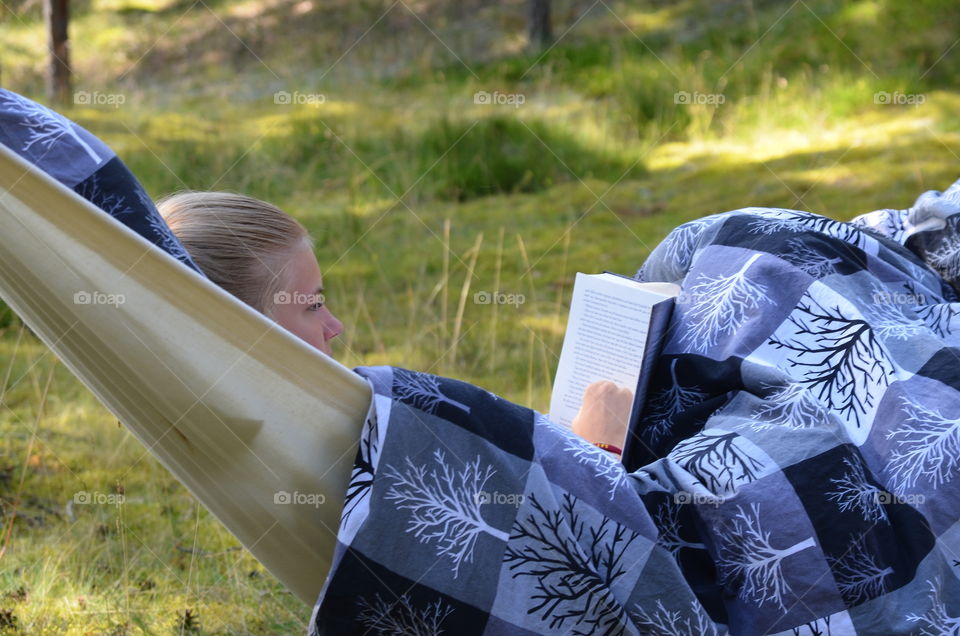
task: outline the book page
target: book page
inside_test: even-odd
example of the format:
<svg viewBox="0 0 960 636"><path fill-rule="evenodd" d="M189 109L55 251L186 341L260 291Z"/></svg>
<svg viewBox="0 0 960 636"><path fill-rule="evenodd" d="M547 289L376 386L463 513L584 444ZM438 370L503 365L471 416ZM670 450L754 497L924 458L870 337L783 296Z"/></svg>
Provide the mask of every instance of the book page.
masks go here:
<svg viewBox="0 0 960 636"><path fill-rule="evenodd" d="M594 276L578 273L576 278L568 323L552 393L549 420L569 428L580 407L584 391L590 383L600 380L610 380L633 391L637 385L651 316L651 306L663 298L636 287Z"/></svg>

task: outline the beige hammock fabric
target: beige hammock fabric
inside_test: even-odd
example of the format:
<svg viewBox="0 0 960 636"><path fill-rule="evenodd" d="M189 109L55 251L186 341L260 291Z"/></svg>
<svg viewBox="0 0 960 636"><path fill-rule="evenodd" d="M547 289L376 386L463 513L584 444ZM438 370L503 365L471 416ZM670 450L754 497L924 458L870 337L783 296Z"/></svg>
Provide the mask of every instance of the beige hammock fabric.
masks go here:
<svg viewBox="0 0 960 636"><path fill-rule="evenodd" d="M304 602L315 602L330 566L344 498L363 421L371 402L371 390L363 378L311 347L0 145L0 296L96 396L193 495L224 524L261 563ZM109 293L123 303L107 303Z"/></svg>

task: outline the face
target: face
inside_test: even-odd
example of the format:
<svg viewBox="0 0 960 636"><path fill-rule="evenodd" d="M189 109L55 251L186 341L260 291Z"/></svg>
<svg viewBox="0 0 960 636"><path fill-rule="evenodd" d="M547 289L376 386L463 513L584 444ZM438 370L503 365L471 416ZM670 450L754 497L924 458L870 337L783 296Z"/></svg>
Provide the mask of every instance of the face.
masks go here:
<svg viewBox="0 0 960 636"><path fill-rule="evenodd" d="M343 331L343 324L330 312L325 303L323 295L323 281L318 263L310 245L305 241L298 244L290 258L285 274L288 285L277 296L273 311L274 320L309 344L328 355L333 356L329 342Z"/></svg>

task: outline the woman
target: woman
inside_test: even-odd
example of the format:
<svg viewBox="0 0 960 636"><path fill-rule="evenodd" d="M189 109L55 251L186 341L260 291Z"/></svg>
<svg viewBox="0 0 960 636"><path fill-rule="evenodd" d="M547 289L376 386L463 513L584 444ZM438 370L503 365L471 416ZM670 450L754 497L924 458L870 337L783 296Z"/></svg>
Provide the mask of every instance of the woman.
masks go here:
<svg viewBox="0 0 960 636"><path fill-rule="evenodd" d="M313 249L313 239L299 222L273 205L244 195L222 192L182 192L163 199L156 206L171 229L203 272L214 282L322 352L332 357L330 341L342 332L344 326L330 311L325 302L322 276Z"/></svg>
<svg viewBox="0 0 960 636"><path fill-rule="evenodd" d="M299 222L275 206L248 196L224 192L181 192L159 201L157 207L168 225L201 270L214 282L322 352L332 357L330 341L343 332L343 325L331 312L324 300L322 275L314 253L312 238ZM607 381L590 384L585 393L582 407L572 424L575 433L618 456L626 433L627 421L633 397L632 392Z"/></svg>

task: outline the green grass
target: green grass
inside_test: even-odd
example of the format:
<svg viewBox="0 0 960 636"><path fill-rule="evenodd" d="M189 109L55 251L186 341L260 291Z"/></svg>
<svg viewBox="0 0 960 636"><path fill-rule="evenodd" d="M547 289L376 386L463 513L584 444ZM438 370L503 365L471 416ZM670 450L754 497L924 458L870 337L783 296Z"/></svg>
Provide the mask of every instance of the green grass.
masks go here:
<svg viewBox="0 0 960 636"><path fill-rule="evenodd" d="M184 188L237 190L272 201L302 220L316 238L330 306L348 327L334 349L345 365L393 364L466 379L523 404L546 411L574 272L607 269L631 274L672 227L703 215L750 205L804 208L842 219L883 207L908 207L924 189L943 189L957 177L960 116L955 40L960 20L947 1L803 1L642 2L597 4L555 0L558 34L575 24L554 47L540 54L523 48L523 2L409 3L418 12L384 1L321 3L292 0L223 0L186 12L189 3L155 0L102 0L74 4L73 48L78 90L122 93L126 100L119 108L72 106L65 111L113 146L155 196ZM0 370L5 376L0 422L0 495L5 531L0 571L0 633L301 633L310 610L283 590L30 333L0 305ZM36 96L42 88L43 42L37 3L6 4L0 39L4 86ZM66 506L78 491L115 495L123 490L124 505ZM474 293L496 291L525 296L519 306L475 303ZM276 104L276 91L324 96L321 104ZM521 106L475 103L479 91L523 97ZM921 106L876 103L880 92L924 96ZM677 102L679 93L723 97L722 105Z"/></svg>

